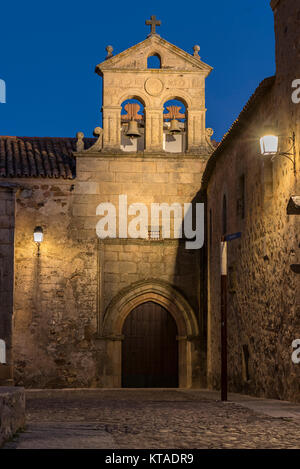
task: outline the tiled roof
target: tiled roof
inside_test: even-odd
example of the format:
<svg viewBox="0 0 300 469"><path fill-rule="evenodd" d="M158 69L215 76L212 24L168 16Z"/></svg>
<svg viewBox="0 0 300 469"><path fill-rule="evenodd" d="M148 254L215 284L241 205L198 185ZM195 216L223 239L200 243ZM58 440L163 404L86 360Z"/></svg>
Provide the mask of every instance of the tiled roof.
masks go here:
<svg viewBox="0 0 300 469"><path fill-rule="evenodd" d="M0 178L29 177L58 178L73 179L76 173L76 161L72 153L76 151L76 138L44 137L22 137L0 136ZM85 140L85 149L92 145L96 140L91 138Z"/></svg>
<svg viewBox="0 0 300 469"><path fill-rule="evenodd" d="M234 122L228 131L224 136L222 140L210 157L206 166L205 170L203 174L202 183L202 189L206 189L207 185L215 167L217 162L221 156L226 147L235 139L255 109L258 103L260 103L261 99L272 87L275 81L275 75L262 81L254 93L250 98L242 110L238 118Z"/></svg>

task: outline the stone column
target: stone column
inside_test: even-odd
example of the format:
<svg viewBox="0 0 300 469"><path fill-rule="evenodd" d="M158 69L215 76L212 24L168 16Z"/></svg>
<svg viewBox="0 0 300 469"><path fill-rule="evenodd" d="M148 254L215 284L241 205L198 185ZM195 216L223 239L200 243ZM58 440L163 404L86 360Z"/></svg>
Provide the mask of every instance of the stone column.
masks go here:
<svg viewBox="0 0 300 469"><path fill-rule="evenodd" d="M15 218L15 195L17 188L16 184L0 183L0 338L4 340L6 344L6 360L9 370L2 370L2 374L4 373L8 379L12 377L10 371L12 367L12 324L13 310L14 288L14 240Z"/></svg>
<svg viewBox="0 0 300 469"><path fill-rule="evenodd" d="M177 336L178 343L178 347L179 361L178 366L179 380L179 388L190 388L192 385L192 365L191 360L192 362L191 351L191 343L186 336Z"/></svg>
<svg viewBox="0 0 300 469"><path fill-rule="evenodd" d="M150 108L149 110L146 106L144 110L145 114L145 151L150 151L159 152L163 151L163 108L156 109Z"/></svg>
<svg viewBox="0 0 300 469"><path fill-rule="evenodd" d="M121 106L103 106L102 111L103 109L103 150L115 150L120 151L121 141Z"/></svg>
<svg viewBox="0 0 300 469"><path fill-rule="evenodd" d="M188 110L188 150L197 150L201 147L206 145L205 138L205 117L206 109L202 110Z"/></svg>

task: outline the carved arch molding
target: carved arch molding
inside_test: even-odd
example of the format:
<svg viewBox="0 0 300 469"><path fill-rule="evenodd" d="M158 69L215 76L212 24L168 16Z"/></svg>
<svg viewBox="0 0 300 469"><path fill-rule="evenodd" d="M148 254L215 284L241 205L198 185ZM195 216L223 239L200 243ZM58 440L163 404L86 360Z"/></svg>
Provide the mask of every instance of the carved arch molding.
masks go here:
<svg viewBox="0 0 300 469"><path fill-rule="evenodd" d="M109 344L107 348L108 352L108 358L111 364L114 379L112 384L116 387L121 387L121 366L122 362L121 351L121 346L123 338L122 333L123 325L126 318L134 308L146 302L151 301L156 303L167 309L174 319L177 325L178 333L177 339L178 343L179 361L178 365L179 371L179 387L192 387L193 362L195 361L196 348L199 341L199 329L197 320L194 311L188 302L178 290L166 282L153 279L136 283L120 291L118 295L111 301L104 314L102 325L102 338Z"/></svg>

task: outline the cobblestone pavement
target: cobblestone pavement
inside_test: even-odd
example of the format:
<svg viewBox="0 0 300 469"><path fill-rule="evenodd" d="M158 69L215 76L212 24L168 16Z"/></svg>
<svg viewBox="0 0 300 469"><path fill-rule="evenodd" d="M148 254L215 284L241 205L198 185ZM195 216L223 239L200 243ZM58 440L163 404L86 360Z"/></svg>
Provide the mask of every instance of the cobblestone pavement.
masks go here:
<svg viewBox="0 0 300 469"><path fill-rule="evenodd" d="M299 420L285 417L275 418L245 407L239 403L223 403L206 397L205 393L195 391L167 390L83 390L79 391L44 391L27 393L27 430L5 445L4 449L33 448L64 448L155 449L251 448L300 448Z"/></svg>

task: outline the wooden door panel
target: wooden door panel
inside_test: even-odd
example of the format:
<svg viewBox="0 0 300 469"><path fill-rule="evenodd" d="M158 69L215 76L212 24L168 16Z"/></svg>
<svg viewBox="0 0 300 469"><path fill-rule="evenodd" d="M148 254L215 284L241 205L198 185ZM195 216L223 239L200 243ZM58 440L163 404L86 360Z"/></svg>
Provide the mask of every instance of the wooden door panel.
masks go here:
<svg viewBox="0 0 300 469"><path fill-rule="evenodd" d="M153 302L147 302L134 309L125 320L123 328L124 339L122 345L122 383L123 387L178 387L178 345L176 338L177 332L177 326L172 316L161 306Z"/></svg>

